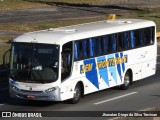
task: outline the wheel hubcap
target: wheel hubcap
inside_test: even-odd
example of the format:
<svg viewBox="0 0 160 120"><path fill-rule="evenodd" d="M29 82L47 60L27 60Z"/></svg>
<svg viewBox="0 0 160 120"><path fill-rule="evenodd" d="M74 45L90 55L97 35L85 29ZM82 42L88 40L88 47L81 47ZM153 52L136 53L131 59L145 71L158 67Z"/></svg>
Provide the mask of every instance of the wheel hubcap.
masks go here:
<svg viewBox="0 0 160 120"><path fill-rule="evenodd" d="M80 92L78 88L75 88L74 95L75 100L78 100L80 95Z"/></svg>
<svg viewBox="0 0 160 120"><path fill-rule="evenodd" d="M126 76L124 80L124 85L127 86L129 85L130 81L129 76Z"/></svg>

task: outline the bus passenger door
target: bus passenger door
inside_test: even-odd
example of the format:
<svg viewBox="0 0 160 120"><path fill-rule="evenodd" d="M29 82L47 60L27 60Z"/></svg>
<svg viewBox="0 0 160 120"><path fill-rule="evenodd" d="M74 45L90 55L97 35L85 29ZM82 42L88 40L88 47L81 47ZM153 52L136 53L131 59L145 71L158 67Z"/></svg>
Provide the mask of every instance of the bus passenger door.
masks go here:
<svg viewBox="0 0 160 120"><path fill-rule="evenodd" d="M62 58L61 56L62 60L62 61L61 65L62 63L61 68L61 79L62 81L68 77L69 77L71 73L72 63L72 55L73 57L72 52L72 42L67 42L69 43L64 44L62 48Z"/></svg>

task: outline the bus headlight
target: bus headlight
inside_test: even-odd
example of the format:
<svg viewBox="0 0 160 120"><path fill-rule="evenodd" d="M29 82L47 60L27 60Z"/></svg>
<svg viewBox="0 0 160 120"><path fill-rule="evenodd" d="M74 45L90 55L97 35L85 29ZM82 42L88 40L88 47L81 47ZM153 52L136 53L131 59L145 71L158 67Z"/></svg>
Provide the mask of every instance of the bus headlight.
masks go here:
<svg viewBox="0 0 160 120"><path fill-rule="evenodd" d="M57 87L53 87L45 90L46 93L54 91L58 88Z"/></svg>
<svg viewBox="0 0 160 120"><path fill-rule="evenodd" d="M19 91L19 88L18 88L14 86L12 86L12 89L15 91Z"/></svg>

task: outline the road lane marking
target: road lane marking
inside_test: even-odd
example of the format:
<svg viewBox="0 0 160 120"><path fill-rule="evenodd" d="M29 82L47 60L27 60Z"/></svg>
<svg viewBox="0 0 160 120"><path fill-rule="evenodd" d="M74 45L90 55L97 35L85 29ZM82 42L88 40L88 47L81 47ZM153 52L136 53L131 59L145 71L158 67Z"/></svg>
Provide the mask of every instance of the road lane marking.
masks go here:
<svg viewBox="0 0 160 120"><path fill-rule="evenodd" d="M141 110L139 111L154 111L152 110L156 109L156 107L151 107L153 108L149 108Z"/></svg>
<svg viewBox="0 0 160 120"><path fill-rule="evenodd" d="M126 94L116 97L102 101L94 103L94 105L98 105L101 104L112 101L118 99L128 96L138 93L139 92L132 92L127 94Z"/></svg>
<svg viewBox="0 0 160 120"><path fill-rule="evenodd" d="M117 120L121 118L122 117L117 117L109 119L110 120Z"/></svg>

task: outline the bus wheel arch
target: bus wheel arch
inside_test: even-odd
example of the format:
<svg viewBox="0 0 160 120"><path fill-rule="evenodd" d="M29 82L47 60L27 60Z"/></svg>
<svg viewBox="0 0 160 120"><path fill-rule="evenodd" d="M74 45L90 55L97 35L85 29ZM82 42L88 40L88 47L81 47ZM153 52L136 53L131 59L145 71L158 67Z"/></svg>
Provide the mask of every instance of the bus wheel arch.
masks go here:
<svg viewBox="0 0 160 120"><path fill-rule="evenodd" d="M132 86L133 78L133 73L131 69L128 69L125 73L124 77L124 81L122 85L119 87L123 90L124 90L128 89L131 84Z"/></svg>
<svg viewBox="0 0 160 120"><path fill-rule="evenodd" d="M130 80L130 85L132 85L133 81L133 73L131 69L128 69L131 79Z"/></svg>
<svg viewBox="0 0 160 120"><path fill-rule="evenodd" d="M70 103L75 104L79 102L81 97L84 95L84 86L82 81L79 81L75 86L73 94L73 98L71 100L70 98Z"/></svg>
<svg viewBox="0 0 160 120"><path fill-rule="evenodd" d="M82 81L80 81L76 84L79 84L81 89L81 97L84 97L84 85Z"/></svg>

